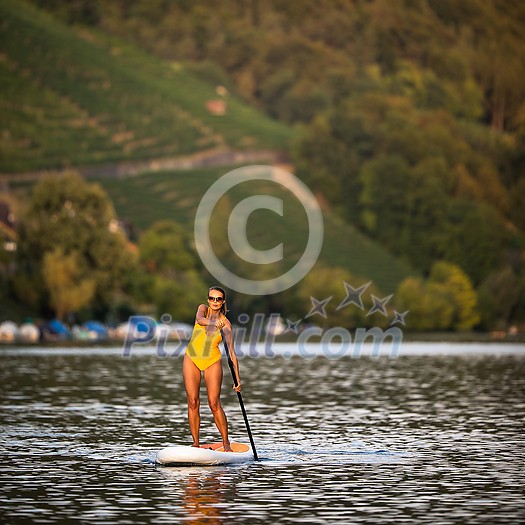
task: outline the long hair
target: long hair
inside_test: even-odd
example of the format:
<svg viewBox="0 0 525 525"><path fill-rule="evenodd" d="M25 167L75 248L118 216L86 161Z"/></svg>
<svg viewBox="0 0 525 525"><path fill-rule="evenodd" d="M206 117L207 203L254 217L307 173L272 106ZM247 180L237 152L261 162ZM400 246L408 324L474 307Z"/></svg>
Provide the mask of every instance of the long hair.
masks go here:
<svg viewBox="0 0 525 525"><path fill-rule="evenodd" d="M216 286L209 287L208 294L212 291L214 290L218 291L222 293L224 299L221 306L220 311L223 315L226 315L227 311L226 304L226 294L225 290L222 287L214 285Z"/></svg>

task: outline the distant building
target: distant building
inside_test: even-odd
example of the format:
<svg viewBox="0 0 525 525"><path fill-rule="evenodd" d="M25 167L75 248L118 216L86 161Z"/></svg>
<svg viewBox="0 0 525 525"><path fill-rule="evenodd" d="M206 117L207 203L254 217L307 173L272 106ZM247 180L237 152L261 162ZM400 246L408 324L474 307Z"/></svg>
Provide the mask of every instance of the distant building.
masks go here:
<svg viewBox="0 0 525 525"><path fill-rule="evenodd" d="M226 114L227 110L227 103L225 100L215 99L213 100L208 100L206 103L206 107L209 113L213 115L222 115Z"/></svg>

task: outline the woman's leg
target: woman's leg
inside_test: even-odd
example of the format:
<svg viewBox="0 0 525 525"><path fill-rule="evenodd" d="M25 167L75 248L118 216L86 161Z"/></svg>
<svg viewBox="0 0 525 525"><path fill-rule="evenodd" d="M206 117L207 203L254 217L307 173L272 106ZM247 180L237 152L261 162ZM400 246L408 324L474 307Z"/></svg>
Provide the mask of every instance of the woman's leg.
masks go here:
<svg viewBox="0 0 525 525"><path fill-rule="evenodd" d="M214 418L215 423L220 433L225 451L231 451L228 435L228 428L227 419L220 401L220 394L223 375L222 362L219 360L211 365L204 371L204 375L208 396L208 402Z"/></svg>
<svg viewBox="0 0 525 525"><path fill-rule="evenodd" d="M188 419L190 430L193 440L192 446L199 447L200 414L199 412L200 404L200 397L199 397L201 378L201 371L186 354L183 359L183 377L186 391L188 406Z"/></svg>

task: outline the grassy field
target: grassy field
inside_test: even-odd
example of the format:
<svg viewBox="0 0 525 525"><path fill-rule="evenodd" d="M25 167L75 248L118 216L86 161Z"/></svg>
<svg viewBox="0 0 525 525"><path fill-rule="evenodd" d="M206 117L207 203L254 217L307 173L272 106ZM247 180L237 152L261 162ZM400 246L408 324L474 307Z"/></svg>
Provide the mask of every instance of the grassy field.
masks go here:
<svg viewBox="0 0 525 525"><path fill-rule="evenodd" d="M194 76L183 64L161 61L126 43L86 29L66 26L21 0L0 0L0 111L2 122L0 141L0 172L11 173L32 170L139 159L168 157L225 146L241 149L286 149L293 132L290 128L274 121L246 105L233 95L226 95L227 111L225 115L211 115L206 108L206 101L222 98L216 92L216 86Z"/></svg>
<svg viewBox="0 0 525 525"><path fill-rule="evenodd" d="M96 180L105 188L115 205L119 217L130 220L138 230L142 231L158 220L171 219L184 225L193 233L195 213L202 196L214 181L230 169L221 168L148 174L122 179L107 177ZM293 195L271 183L259 181L250 181L234 187L216 206L211 222L215 225L214 247L220 254L222 249L227 264L248 274L256 269L252 266L240 263L233 255L220 244L224 239L230 210L242 199L255 194L270 194L282 199L284 203L284 217L264 210L254 212L248 223L247 233L250 243L256 248L262 250L269 249L279 243L283 242L286 269L297 261L303 252L307 241L306 217L301 205ZM319 262L328 267L343 267L355 276L373 280L383 293L393 293L402 279L414 273L410 266L397 259L349 225L341 221L325 210L324 215L324 243Z"/></svg>

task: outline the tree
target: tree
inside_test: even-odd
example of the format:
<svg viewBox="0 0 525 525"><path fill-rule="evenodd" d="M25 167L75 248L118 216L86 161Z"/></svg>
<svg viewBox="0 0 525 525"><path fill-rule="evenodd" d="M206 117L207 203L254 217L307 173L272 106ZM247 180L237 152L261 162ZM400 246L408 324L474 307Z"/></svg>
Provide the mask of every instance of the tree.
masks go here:
<svg viewBox="0 0 525 525"><path fill-rule="evenodd" d="M471 282L466 274L458 266L442 261L433 264L429 278L425 280L418 278L407 278L399 286L396 297L399 308L410 311L410 328L416 330L470 330L479 323L480 317L477 308L477 297Z"/></svg>
<svg viewBox="0 0 525 525"><path fill-rule="evenodd" d="M154 276L152 295L156 310L156 315L159 317L166 313L170 315L174 319L190 322L194 321L196 312L199 305L205 302L208 288L196 271L190 270L185 273L183 278L178 280L166 278L161 275Z"/></svg>
<svg viewBox="0 0 525 525"><path fill-rule="evenodd" d="M360 173L360 180L362 184L362 190L360 198L360 203L362 211L362 222L368 231L386 243L390 248L394 248L399 242L397 237L404 235L405 226L408 215L411 185L409 164L401 157L396 155L381 156L365 164Z"/></svg>
<svg viewBox="0 0 525 525"><path fill-rule="evenodd" d="M192 237L181 225L173 221L166 221L156 222L140 236L138 244L139 248L141 265L147 276L143 276L141 280L144 286L140 290L135 286L135 298L142 302L151 303L157 316L167 313L175 319L190 321L194 319L197 306L206 298L207 288L199 273L200 267L192 245Z"/></svg>
<svg viewBox="0 0 525 525"><path fill-rule="evenodd" d="M525 178L522 178L515 184L511 191L511 216L515 223L517 227L524 231L525 231Z"/></svg>
<svg viewBox="0 0 525 525"><path fill-rule="evenodd" d="M175 276L179 273L197 267L197 261L190 247L191 238L188 232L176 222L166 220L157 222L141 235L139 241L139 245L140 260L147 269L151 271L157 271L167 276Z"/></svg>
<svg viewBox="0 0 525 525"><path fill-rule="evenodd" d="M78 252L72 252L66 256L60 247L51 252L46 252L43 259L42 272L45 285L49 293L50 303L54 310L58 319L64 321L69 314L73 314L82 308L90 304L95 292L95 280L86 277L81 265L81 258Z"/></svg>
<svg viewBox="0 0 525 525"><path fill-rule="evenodd" d="M480 318L477 308L477 299L475 291L470 280L464 271L457 266L447 262L439 261L433 265L429 279L431 283L442 285L447 289L452 304L454 308L454 315L452 319L452 328L459 330L467 330L472 328L479 322Z"/></svg>
<svg viewBox="0 0 525 525"><path fill-rule="evenodd" d="M134 264L135 257L118 225L112 203L99 185L88 183L76 173L69 172L63 175L53 175L43 178L34 189L21 223L18 255L19 273L18 280L22 282L33 279L43 282L45 269L48 288L57 284L51 276L52 267L60 262L59 254L66 258L61 269L63 276L60 286L65 289L72 286L73 282L82 283L93 282L93 292L89 305L103 312L109 307L114 292L119 289L126 271ZM85 292L92 285L83 284ZM72 270L73 262L77 269Z"/></svg>
<svg viewBox="0 0 525 525"><path fill-rule="evenodd" d="M409 321L406 328L417 331L444 330L451 328L451 323L454 312L454 306L451 302L446 287L435 283L430 283L421 278L409 277L402 282L399 287L396 294L396 301L400 310L409 311Z"/></svg>
<svg viewBox="0 0 525 525"><path fill-rule="evenodd" d="M485 328L503 330L507 329L512 321L512 314L520 299L520 282L518 277L509 266L488 275L478 289L478 295L481 308L483 324Z"/></svg>
<svg viewBox="0 0 525 525"><path fill-rule="evenodd" d="M458 199L448 202L446 213L446 224L447 234L443 238L438 252L442 258L461 267L477 286L492 270L499 267L504 257L505 252L513 236L497 212L492 207Z"/></svg>

